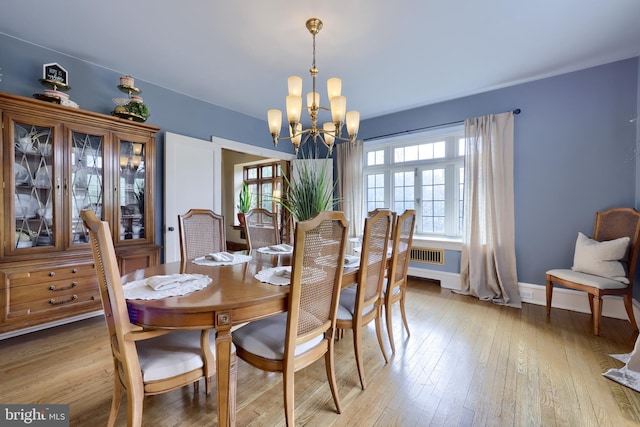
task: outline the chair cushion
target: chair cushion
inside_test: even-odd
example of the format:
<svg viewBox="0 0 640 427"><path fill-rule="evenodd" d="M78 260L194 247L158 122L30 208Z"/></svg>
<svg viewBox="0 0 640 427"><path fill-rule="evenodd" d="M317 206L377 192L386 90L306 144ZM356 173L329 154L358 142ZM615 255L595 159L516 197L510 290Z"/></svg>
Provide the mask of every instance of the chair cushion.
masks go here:
<svg viewBox="0 0 640 427"><path fill-rule="evenodd" d="M204 366L200 344L201 331L197 330L192 331L179 331L146 340L136 342L140 364L145 382L168 378L185 373ZM215 356L215 331L211 330L210 340L212 351Z"/></svg>
<svg viewBox="0 0 640 427"><path fill-rule="evenodd" d="M546 274L565 280L601 289L618 289L625 288L627 285L619 281L604 277L589 274L567 269L554 269L546 272Z"/></svg>
<svg viewBox="0 0 640 427"><path fill-rule="evenodd" d="M627 284L629 283L624 265L619 261L625 259L629 246L630 238L625 236L614 240L600 242L589 238L579 231L575 247L573 271L609 278Z"/></svg>
<svg viewBox="0 0 640 427"><path fill-rule="evenodd" d="M357 292L355 286L343 289L340 294L338 310L337 315L337 319L342 320L349 320L353 319L354 314L355 310L355 305ZM363 312L367 313L367 307L369 307L373 304L369 304L369 305L363 308Z"/></svg>
<svg viewBox="0 0 640 427"><path fill-rule="evenodd" d="M276 316L252 322L233 332L232 337L234 344L255 355L272 360L284 360L284 349L286 333L287 313L283 313ZM325 337L319 336L296 347L295 354L296 356L303 353L321 342Z"/></svg>

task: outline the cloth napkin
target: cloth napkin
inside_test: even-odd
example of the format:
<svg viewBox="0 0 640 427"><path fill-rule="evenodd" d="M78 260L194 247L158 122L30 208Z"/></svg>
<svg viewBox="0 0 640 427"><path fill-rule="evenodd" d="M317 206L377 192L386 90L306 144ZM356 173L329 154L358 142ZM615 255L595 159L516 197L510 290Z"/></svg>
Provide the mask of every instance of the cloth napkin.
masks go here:
<svg viewBox="0 0 640 427"><path fill-rule="evenodd" d="M268 246L269 249L274 251L285 252L291 252L293 249L293 247L287 244L277 244L279 245L274 245Z"/></svg>
<svg viewBox="0 0 640 427"><path fill-rule="evenodd" d="M360 257L358 256L345 255L345 259L344 264L345 267L349 267L358 265L360 261Z"/></svg>
<svg viewBox="0 0 640 427"><path fill-rule="evenodd" d="M205 259L207 259L212 260L218 262L233 262L235 257L234 256L234 255L227 252L219 252L217 253L211 253L207 255L205 255Z"/></svg>
<svg viewBox="0 0 640 427"><path fill-rule="evenodd" d="M250 261L252 257L248 255L238 254L231 254L222 252L224 253L218 253L214 254L223 261L216 261L212 254L196 258L192 262L197 265L210 266L224 266L240 264ZM229 260L222 260L223 258ZM222 254L228 254L226 255L220 255Z"/></svg>
<svg viewBox="0 0 640 427"><path fill-rule="evenodd" d="M291 276L291 268L289 267L279 267L278 269L277 267L273 273L273 275L282 277L286 278L290 278Z"/></svg>
<svg viewBox="0 0 640 427"><path fill-rule="evenodd" d="M171 275L159 275L151 277L146 280L146 284L153 289L157 291L162 290L174 288L179 286L187 282L194 280L193 276L189 274L175 274Z"/></svg>

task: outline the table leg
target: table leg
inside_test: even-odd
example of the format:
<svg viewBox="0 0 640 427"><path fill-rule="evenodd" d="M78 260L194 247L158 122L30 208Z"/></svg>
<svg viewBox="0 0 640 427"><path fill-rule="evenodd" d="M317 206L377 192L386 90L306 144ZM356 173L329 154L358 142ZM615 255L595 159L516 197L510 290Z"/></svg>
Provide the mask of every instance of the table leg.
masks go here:
<svg viewBox="0 0 640 427"><path fill-rule="evenodd" d="M219 313L216 317L216 337L215 341L216 347L216 386L218 417L218 425L221 427L231 427L235 426L236 391L236 367L235 354L232 354L232 340L230 331L231 327L230 317L229 313Z"/></svg>

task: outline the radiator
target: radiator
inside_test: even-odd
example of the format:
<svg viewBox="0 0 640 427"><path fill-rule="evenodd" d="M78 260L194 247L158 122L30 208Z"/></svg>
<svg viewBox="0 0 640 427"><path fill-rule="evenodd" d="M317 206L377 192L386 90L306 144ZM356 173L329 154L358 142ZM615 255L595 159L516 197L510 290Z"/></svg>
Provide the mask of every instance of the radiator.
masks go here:
<svg viewBox="0 0 640 427"><path fill-rule="evenodd" d="M415 262L427 263L428 264L444 265L444 249L427 248L413 247L410 252L410 261Z"/></svg>

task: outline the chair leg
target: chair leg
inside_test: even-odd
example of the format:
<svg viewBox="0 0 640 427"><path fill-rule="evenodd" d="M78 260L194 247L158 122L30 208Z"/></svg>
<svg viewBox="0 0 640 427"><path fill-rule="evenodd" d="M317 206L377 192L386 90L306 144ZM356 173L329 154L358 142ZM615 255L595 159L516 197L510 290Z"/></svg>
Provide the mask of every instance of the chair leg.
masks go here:
<svg viewBox="0 0 640 427"><path fill-rule="evenodd" d="M361 346L362 340L362 326L360 325L353 328L353 337L355 357L362 390L365 390L366 386L365 378L364 373L364 367L362 359L362 350Z"/></svg>
<svg viewBox="0 0 640 427"><path fill-rule="evenodd" d="M394 305L390 302L385 303L384 307L385 311L386 325L392 353L395 353L396 349L395 348L395 344L393 335L392 322L392 305Z"/></svg>
<svg viewBox="0 0 640 427"><path fill-rule="evenodd" d="M623 297L625 308L627 312L631 325L634 331L639 331L639 329L636 322L633 309L632 296L632 295L628 293L623 296Z"/></svg>
<svg viewBox="0 0 640 427"><path fill-rule="evenodd" d="M294 376L293 365L283 372L284 403L286 425L291 427L295 426L294 415Z"/></svg>
<svg viewBox="0 0 640 427"><path fill-rule="evenodd" d="M325 353L325 364L326 372L330 387L333 398L336 408L338 414L341 414L341 409L338 392L335 371L334 343L333 338L329 342L329 347L327 353Z"/></svg>
<svg viewBox="0 0 640 427"><path fill-rule="evenodd" d="M143 403L144 395L143 393L135 393L131 390L127 390L128 412L128 420L127 427L137 427L141 426L142 422Z"/></svg>
<svg viewBox="0 0 640 427"><path fill-rule="evenodd" d="M382 335L382 324L381 313L382 307L377 307L378 312L375 319L375 325L376 333L379 345L381 349L385 362L386 363L388 363L388 359L384 345Z"/></svg>
<svg viewBox="0 0 640 427"><path fill-rule="evenodd" d="M593 325L594 333L597 337L599 335L600 325L600 321L602 309L602 299L600 295L595 296L591 294L589 294L592 305Z"/></svg>
<svg viewBox="0 0 640 427"><path fill-rule="evenodd" d="M552 281L548 278L547 277L546 286L546 306L547 316L550 316L552 303L553 289L553 285Z"/></svg>
<svg viewBox="0 0 640 427"><path fill-rule="evenodd" d="M403 322L408 336L410 336L410 332L406 314L405 305L405 303L406 289L402 289L402 292L400 302L400 309Z"/></svg>
<svg viewBox="0 0 640 427"><path fill-rule="evenodd" d="M115 379L112 400L108 421L107 426L112 427L116 424L115 423L121 402L123 388L119 380L117 370L114 374Z"/></svg>

